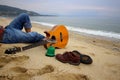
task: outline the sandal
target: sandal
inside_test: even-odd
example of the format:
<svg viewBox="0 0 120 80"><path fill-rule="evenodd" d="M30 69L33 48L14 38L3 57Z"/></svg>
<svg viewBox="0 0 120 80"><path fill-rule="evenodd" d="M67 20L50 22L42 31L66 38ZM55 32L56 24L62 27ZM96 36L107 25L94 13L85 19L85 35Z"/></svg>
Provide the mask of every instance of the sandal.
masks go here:
<svg viewBox="0 0 120 80"><path fill-rule="evenodd" d="M73 53L80 56L80 62L86 64L92 64L93 61L91 57L87 55L81 54L79 51L75 50L71 52L73 52Z"/></svg>
<svg viewBox="0 0 120 80"><path fill-rule="evenodd" d="M72 53L73 52L66 52L62 54L58 54L55 56L57 60L61 61L59 62L68 63L74 65L79 65L80 63L80 56L77 55Z"/></svg>

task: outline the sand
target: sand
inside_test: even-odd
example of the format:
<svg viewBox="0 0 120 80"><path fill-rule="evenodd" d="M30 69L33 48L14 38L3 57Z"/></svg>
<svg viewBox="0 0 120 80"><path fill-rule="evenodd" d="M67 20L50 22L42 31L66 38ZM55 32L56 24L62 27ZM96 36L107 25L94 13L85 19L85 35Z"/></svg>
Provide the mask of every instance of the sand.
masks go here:
<svg viewBox="0 0 120 80"><path fill-rule="evenodd" d="M4 51L9 48L16 46L23 47L21 46L29 45L27 44L22 43L12 44L6 44L0 43L0 80L120 80L120 41L115 41L104 39L103 39L92 37L85 35L81 35L74 32L69 31L69 41L66 47L62 49L57 49L55 50L55 54L61 53L62 54L66 51L78 50L80 52L84 54L88 55L93 59L93 63L89 65L84 64L80 63L81 64L77 66L71 65L68 63L62 63L55 59L55 57L49 57L45 56L46 50L43 46L39 46L25 51L20 52L15 54L9 55L4 54ZM33 25L32 31L36 31L44 35L46 34L42 33L46 30L50 30L51 28L38 24L33 23L32 25ZM5 18L0 18L0 25L6 26L6 25L10 23L11 19Z"/></svg>

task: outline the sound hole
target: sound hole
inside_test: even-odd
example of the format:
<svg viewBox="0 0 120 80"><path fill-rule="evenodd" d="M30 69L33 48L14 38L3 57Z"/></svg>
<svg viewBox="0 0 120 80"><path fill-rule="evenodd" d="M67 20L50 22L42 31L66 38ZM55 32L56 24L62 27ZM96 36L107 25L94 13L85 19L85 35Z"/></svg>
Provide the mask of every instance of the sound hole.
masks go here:
<svg viewBox="0 0 120 80"><path fill-rule="evenodd" d="M54 36L51 37L52 40L56 40L56 37Z"/></svg>
<svg viewBox="0 0 120 80"><path fill-rule="evenodd" d="M60 31L60 40L62 43L63 40L62 33Z"/></svg>

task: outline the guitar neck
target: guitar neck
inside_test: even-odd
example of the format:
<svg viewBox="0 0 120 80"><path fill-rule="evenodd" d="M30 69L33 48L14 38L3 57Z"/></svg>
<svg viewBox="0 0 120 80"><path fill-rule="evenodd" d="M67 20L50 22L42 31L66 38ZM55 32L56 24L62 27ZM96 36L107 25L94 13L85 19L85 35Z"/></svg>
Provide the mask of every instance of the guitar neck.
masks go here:
<svg viewBox="0 0 120 80"><path fill-rule="evenodd" d="M20 47L10 48L6 50L5 49L5 54L16 54L14 53L19 52L32 48L42 45L44 45L48 43L47 41L43 41L42 39L42 41L29 45L24 47Z"/></svg>
<svg viewBox="0 0 120 80"><path fill-rule="evenodd" d="M27 46L22 47L22 51L26 50L39 46L44 45L48 43L47 41L42 40L42 41L35 43L32 44Z"/></svg>

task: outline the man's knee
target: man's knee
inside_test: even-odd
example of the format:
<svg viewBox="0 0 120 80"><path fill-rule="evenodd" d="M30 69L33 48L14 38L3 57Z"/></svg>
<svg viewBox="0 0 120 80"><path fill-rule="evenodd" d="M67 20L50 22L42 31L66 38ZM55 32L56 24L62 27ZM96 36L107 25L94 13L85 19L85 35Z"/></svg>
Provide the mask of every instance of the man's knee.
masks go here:
<svg viewBox="0 0 120 80"><path fill-rule="evenodd" d="M23 17L28 17L30 16L26 13L22 13L18 16Z"/></svg>

